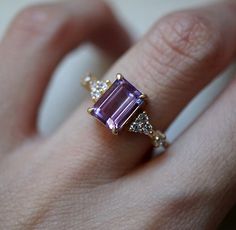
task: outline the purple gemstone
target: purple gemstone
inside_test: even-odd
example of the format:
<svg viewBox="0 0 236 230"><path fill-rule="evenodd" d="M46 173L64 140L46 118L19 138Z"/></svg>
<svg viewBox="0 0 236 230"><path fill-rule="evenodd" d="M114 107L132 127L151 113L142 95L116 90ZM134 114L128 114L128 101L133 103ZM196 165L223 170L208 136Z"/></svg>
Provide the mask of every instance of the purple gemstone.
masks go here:
<svg viewBox="0 0 236 230"><path fill-rule="evenodd" d="M112 130L120 131L123 127L129 118L144 102L144 100L139 98L142 94L141 92L136 89L133 85L129 83L126 79L122 78L123 79L117 79L112 85L101 97L95 104L93 108L94 108L92 115L95 117L107 127Z"/></svg>

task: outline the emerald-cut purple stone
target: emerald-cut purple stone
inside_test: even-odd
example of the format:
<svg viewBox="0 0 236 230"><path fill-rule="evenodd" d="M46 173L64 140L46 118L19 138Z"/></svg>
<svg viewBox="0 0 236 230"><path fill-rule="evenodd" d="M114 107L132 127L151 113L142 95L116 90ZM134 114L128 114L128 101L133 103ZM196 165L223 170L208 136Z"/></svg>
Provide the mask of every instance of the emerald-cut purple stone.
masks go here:
<svg viewBox="0 0 236 230"><path fill-rule="evenodd" d="M145 101L139 97L143 94L139 91L131 84L125 79L121 78L116 80L111 86L101 97L95 104L93 108L94 108L91 114L95 117L107 127L112 130L116 130L118 132L121 130L129 118Z"/></svg>

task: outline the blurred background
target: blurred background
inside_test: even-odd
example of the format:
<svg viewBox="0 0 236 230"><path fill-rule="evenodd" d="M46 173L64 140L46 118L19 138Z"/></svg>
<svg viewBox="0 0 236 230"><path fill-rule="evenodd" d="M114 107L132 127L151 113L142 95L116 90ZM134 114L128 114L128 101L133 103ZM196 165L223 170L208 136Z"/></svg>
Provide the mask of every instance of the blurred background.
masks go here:
<svg viewBox="0 0 236 230"><path fill-rule="evenodd" d="M76 109L84 98L86 94L80 86L80 78L88 71L95 72L100 78L107 69L111 65L111 61L92 46L85 44L66 57L61 66L59 66L54 75L40 112L39 127L43 134L47 134L51 132L56 128L70 115L72 111ZM150 27L158 18L172 11L187 8L196 7L216 1L214 0L118 0L107 0L114 10L120 19L130 32L134 39L138 40ZM231 66L226 72L221 74L216 81L200 93L177 119L168 131L167 135L171 141L190 124L196 116L204 110L224 88L235 73L235 67ZM37 3L48 2L41 0L0 0L1 13L0 14L0 36L2 36L12 18L23 8L31 4ZM222 227L222 229L236 229L236 225L230 224L228 220ZM231 214L231 223L233 220L233 214ZM111 80L114 78L111 75Z"/></svg>

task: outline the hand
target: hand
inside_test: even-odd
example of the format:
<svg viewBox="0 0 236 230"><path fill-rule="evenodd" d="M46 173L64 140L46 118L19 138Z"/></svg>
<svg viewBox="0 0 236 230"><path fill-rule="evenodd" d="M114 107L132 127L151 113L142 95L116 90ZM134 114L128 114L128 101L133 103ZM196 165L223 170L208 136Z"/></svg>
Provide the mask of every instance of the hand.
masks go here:
<svg viewBox="0 0 236 230"><path fill-rule="evenodd" d="M86 114L87 101L50 137L43 138L37 132L36 124L38 108L50 77L60 61L68 52L85 41L91 41L106 52L117 57L129 47L130 42L127 34L118 23L107 6L99 1L82 0L73 2L48 4L31 7L20 13L11 25L0 46L0 155L0 229L112 229L147 230L166 229L215 229L235 202L236 182L236 115L236 82L234 81L207 111L173 143L166 153L154 159L145 161L150 153L150 143L147 137L127 133L114 137ZM150 101L148 109L152 117L157 119L157 127L162 130L166 129L184 107L197 93L230 64L235 57L236 49L236 5L232 3L221 3L204 8L174 13L163 18L153 26L146 36L116 62L104 78L109 79L118 72L122 73L142 91L148 93Z"/></svg>

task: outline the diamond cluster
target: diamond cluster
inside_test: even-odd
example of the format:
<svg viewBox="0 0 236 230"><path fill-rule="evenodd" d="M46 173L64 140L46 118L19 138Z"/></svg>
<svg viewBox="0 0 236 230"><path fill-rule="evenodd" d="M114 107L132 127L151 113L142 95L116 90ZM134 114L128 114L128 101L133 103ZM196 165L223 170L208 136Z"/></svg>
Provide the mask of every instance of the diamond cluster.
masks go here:
<svg viewBox="0 0 236 230"><path fill-rule="evenodd" d="M152 133L153 129L153 128L149 121L149 118L146 112L145 111L141 113L140 113L133 123L130 126L129 131L131 132L140 133L144 133L146 135L150 135Z"/></svg>
<svg viewBox="0 0 236 230"><path fill-rule="evenodd" d="M109 83L102 81L96 80L98 81L91 81L90 84L91 93L90 93L93 100L96 101L100 98L109 87Z"/></svg>
<svg viewBox="0 0 236 230"><path fill-rule="evenodd" d="M164 134L157 130L154 130L153 126L150 123L149 118L146 112L144 111L137 114L136 112L141 110L142 105L145 103L145 95L143 94L120 74L117 74L116 80L112 83L108 81L97 80L93 75L89 74L81 82L84 87L89 91L94 102L93 107L89 108L88 112L102 123L109 129L111 130L113 134L118 134L132 117L135 113L137 116L131 124L129 128L130 132L145 134L151 138L154 146L157 147L168 147L168 143Z"/></svg>
<svg viewBox="0 0 236 230"><path fill-rule="evenodd" d="M156 147L164 146L167 144L165 135L159 131L155 131L149 121L149 118L146 112L145 111L141 113L140 113L135 120L130 126L129 131L131 132L144 134L149 136L152 138L153 144Z"/></svg>
<svg viewBox="0 0 236 230"><path fill-rule="evenodd" d="M109 81L105 81L97 80L92 74L88 74L87 76L83 78L82 82L81 82L84 87L91 92L90 93L90 94L94 102L96 102L105 92L111 86L111 82Z"/></svg>

